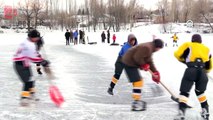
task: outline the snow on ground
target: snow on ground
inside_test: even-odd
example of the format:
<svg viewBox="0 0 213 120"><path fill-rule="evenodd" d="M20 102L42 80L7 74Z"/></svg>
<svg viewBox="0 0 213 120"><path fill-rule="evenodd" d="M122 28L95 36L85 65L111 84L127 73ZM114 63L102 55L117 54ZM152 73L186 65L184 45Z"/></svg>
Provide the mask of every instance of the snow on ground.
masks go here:
<svg viewBox="0 0 213 120"><path fill-rule="evenodd" d="M89 41L94 41L99 43L96 45L77 45L65 46L64 33L59 31L48 32L42 31L45 42L45 52L48 58L51 62L52 69L56 77L54 83L59 87L65 98L65 105L61 108L57 108L50 100L48 94L48 89L49 85L46 76L38 76L33 66L34 77L37 81L37 96L39 96L41 100L30 107L26 108L21 107L18 105L19 99L19 94L21 90L21 83L14 72L11 59L21 41L26 38L26 33L14 33L0 34L0 54L1 58L0 71L1 71L0 78L1 87L0 88L0 120L72 120L145 120L172 120L177 113L177 104L170 99L170 96L161 85L158 85L153 82L149 73L145 72L141 72L142 76L144 77L145 85L143 89L143 99L148 102L148 107L147 111L141 112L130 112L130 105L132 101L131 96L132 87L129 83L124 73L115 89L115 95L111 96L106 93L107 88L109 84L114 71L114 64L121 46L110 46L107 44L102 44L100 36L101 32L93 33L87 33ZM171 36L174 34L160 34L155 26L147 26L145 27L139 27L130 32L125 32L115 33L117 37L117 41L115 42L122 44L127 41L127 37L129 33L134 33L138 39L139 43L144 42L151 41L153 34L167 42L169 46L154 54L154 61L162 76L162 80L172 91L178 95L181 78L184 72L185 66L177 61L173 56L174 51L178 48L172 46L172 41ZM199 120L199 105L193 90L191 92L190 102L195 107L187 112L187 120ZM206 94L207 94L209 100L211 116L213 113L213 95L211 94L213 90L209 87L213 85L213 80L210 80ZM211 39L213 35L211 33L206 35L202 35L203 39L203 43L210 47L212 51L213 45ZM190 41L192 34L181 33L178 34L180 44L187 41ZM213 76L211 72L209 75Z"/></svg>

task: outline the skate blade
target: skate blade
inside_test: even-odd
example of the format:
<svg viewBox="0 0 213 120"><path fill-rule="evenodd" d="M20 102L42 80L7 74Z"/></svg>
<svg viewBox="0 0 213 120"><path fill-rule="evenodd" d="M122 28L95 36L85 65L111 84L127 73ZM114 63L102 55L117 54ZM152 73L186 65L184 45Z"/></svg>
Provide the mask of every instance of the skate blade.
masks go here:
<svg viewBox="0 0 213 120"><path fill-rule="evenodd" d="M138 109L132 109L131 111L137 112L138 111L146 111L146 109L142 109L136 110Z"/></svg>

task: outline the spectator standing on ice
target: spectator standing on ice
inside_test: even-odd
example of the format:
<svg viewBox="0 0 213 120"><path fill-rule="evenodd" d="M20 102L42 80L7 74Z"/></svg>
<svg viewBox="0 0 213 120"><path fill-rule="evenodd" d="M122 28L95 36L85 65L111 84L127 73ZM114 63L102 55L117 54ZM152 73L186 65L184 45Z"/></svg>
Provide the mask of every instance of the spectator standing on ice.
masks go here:
<svg viewBox="0 0 213 120"><path fill-rule="evenodd" d="M70 37L70 33L68 29L67 30L65 34L66 41L66 45L69 45Z"/></svg>
<svg viewBox="0 0 213 120"><path fill-rule="evenodd" d="M78 43L78 30L76 30L73 35L74 37L74 45L77 45Z"/></svg>
<svg viewBox="0 0 213 120"><path fill-rule="evenodd" d="M113 45L115 43L116 39L116 35L114 33L112 38L113 40Z"/></svg>
<svg viewBox="0 0 213 120"><path fill-rule="evenodd" d="M107 42L110 43L110 31L108 29L107 34Z"/></svg>
<svg viewBox="0 0 213 120"><path fill-rule="evenodd" d="M75 42L73 40L73 32L74 31L70 30L70 43L71 43Z"/></svg>
<svg viewBox="0 0 213 120"><path fill-rule="evenodd" d="M105 43L106 36L104 30L101 35L102 41L102 43Z"/></svg>

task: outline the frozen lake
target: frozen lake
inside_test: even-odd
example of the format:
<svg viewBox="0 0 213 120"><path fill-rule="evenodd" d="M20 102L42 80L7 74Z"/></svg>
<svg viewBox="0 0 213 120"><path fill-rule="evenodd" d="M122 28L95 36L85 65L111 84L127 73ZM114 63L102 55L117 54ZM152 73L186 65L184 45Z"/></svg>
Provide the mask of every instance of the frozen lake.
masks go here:
<svg viewBox="0 0 213 120"><path fill-rule="evenodd" d="M148 103L148 107L146 111L140 112L130 112L132 99L131 96L132 86L127 80L125 74L122 75L120 80L115 88L115 95L111 96L106 93L107 89L114 71L114 63L120 48L120 46L96 45L90 46L92 45L66 46L64 44L64 40L49 39L55 34L51 33L46 35L47 36L45 48L48 58L51 62L51 67L56 77L54 82L59 88L65 99L64 107L58 108L51 102L48 92L49 84L45 75L39 76L35 71L35 65L33 65L34 78L36 81L37 95L41 100L28 107L19 107L19 97L22 85L14 71L12 61L11 59L24 35L19 35L15 34L11 36L0 35L0 37L5 38L1 41L0 48L0 54L1 58L0 63L0 87L0 120L172 120L177 113L178 104L170 99L170 95L159 85L154 83L151 79L150 74L142 71L142 76L144 77L145 85L143 89L142 98L144 100ZM174 56L168 57L168 54L172 54L175 49L173 48L166 48L154 56L154 59L157 58L156 64L162 75L162 79L177 95L178 93L180 79L184 70L183 66L172 58ZM201 120L198 113L200 111L198 101L191 101L195 108L189 110L186 115L187 120ZM209 94L210 113L213 112L212 104L213 99L212 90L208 89L207 92L207 97ZM170 65L164 68L169 62L176 67L177 73L173 77L172 68ZM191 99L195 100L195 96L192 92ZM213 81L210 81L208 86L213 85ZM164 56L159 58L159 54ZM17 38L21 39L14 42ZM166 56L168 59L165 60Z"/></svg>

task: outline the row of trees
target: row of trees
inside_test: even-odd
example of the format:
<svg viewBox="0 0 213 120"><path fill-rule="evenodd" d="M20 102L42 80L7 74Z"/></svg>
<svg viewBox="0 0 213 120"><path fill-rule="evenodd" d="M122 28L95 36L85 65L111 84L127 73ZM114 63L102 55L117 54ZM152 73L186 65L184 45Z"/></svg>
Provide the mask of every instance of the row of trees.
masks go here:
<svg viewBox="0 0 213 120"><path fill-rule="evenodd" d="M115 31L119 31L123 27L132 27L134 23L138 18L143 19L148 19L151 21L156 21L159 23L165 24L169 22L186 22L187 20L191 20L195 22L207 22L211 26L213 11L213 4L212 0L160 0L156 5L156 10L147 10L140 4L140 0L129 0L128 2L125 0L84 0L84 2L79 4L76 0L23 0L18 3L19 15L17 19L19 21L26 21L28 28L32 27L36 28L40 24L48 26L52 29L53 28L62 28L60 29L69 28L77 28L79 24L83 24L83 21L88 21L85 23L88 30L91 30L91 28L95 31L102 26L102 28L107 29L111 29L111 28ZM164 31L166 32L166 28Z"/></svg>
<svg viewBox="0 0 213 120"><path fill-rule="evenodd" d="M172 0L170 3L169 0L160 0L162 1L158 2L158 9L160 12L161 17L162 19L162 23L165 25L165 23L170 22L186 22L189 20L200 23L208 23L212 30L213 32L213 27L211 26L211 22L213 22L213 1L211 0ZM164 26L164 32L166 32L166 30Z"/></svg>

